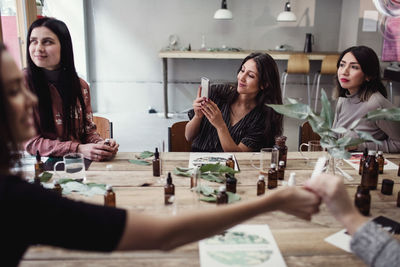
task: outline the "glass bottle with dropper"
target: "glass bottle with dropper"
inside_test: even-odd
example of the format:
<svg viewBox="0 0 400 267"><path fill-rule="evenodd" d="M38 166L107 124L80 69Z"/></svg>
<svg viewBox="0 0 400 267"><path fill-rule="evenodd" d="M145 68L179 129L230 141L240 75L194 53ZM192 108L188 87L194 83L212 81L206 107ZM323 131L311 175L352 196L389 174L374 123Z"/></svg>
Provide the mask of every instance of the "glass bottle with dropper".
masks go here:
<svg viewBox="0 0 400 267"><path fill-rule="evenodd" d="M115 193L111 185L107 185L106 187L106 191L104 195L104 206L112 207L116 207L116 198Z"/></svg>
<svg viewBox="0 0 400 267"><path fill-rule="evenodd" d="M171 173L169 171L168 173L166 186L165 184L164 189L164 204L167 205L173 204L173 200L175 195L175 187L172 181Z"/></svg>
<svg viewBox="0 0 400 267"><path fill-rule="evenodd" d="M257 185L257 196L262 195L266 194L265 193L265 177L263 175L259 175Z"/></svg>
<svg viewBox="0 0 400 267"><path fill-rule="evenodd" d="M155 148L154 158L152 162L153 168L153 176L159 177L160 175L160 161L158 148Z"/></svg>

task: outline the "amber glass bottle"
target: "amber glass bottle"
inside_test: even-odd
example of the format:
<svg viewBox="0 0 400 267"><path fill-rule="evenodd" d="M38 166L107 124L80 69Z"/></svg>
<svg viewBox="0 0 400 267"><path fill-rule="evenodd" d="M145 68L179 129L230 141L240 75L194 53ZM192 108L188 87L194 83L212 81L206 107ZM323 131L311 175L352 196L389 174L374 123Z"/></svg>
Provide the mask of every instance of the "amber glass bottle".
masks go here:
<svg viewBox="0 0 400 267"><path fill-rule="evenodd" d="M233 169L235 168L235 163L232 156L230 156L226 161L226 166L227 166Z"/></svg>
<svg viewBox="0 0 400 267"><path fill-rule="evenodd" d="M383 151L378 151L378 155L377 160L378 164L379 174L383 174L384 168L384 164L385 160L383 156Z"/></svg>
<svg viewBox="0 0 400 267"><path fill-rule="evenodd" d="M369 189L361 186L358 186L357 191L355 197L355 206L357 207L361 214L365 215L363 216L368 216L370 212L371 197L369 191Z"/></svg>
<svg viewBox="0 0 400 267"><path fill-rule="evenodd" d="M198 185L201 173L200 172L200 168L197 166L196 166L193 171L193 172L191 176L190 183L190 188L196 188Z"/></svg>
<svg viewBox="0 0 400 267"><path fill-rule="evenodd" d="M382 194L387 195L392 195L393 193L393 191L394 181L390 179L383 179L382 183L381 192Z"/></svg>
<svg viewBox="0 0 400 267"><path fill-rule="evenodd" d="M160 175L160 162L158 148L155 148L154 158L152 162L153 168L153 176L155 176L159 177Z"/></svg>
<svg viewBox="0 0 400 267"><path fill-rule="evenodd" d="M117 206L116 205L116 201L115 192L113 190L112 186L108 185L106 187L106 191L104 197L104 206L113 207Z"/></svg>
<svg viewBox="0 0 400 267"><path fill-rule="evenodd" d="M370 189L368 190L373 190L377 189L378 179L378 164L375 157L376 153L373 149L368 152L368 156L365 161L363 167L363 171L361 181L361 186Z"/></svg>
<svg viewBox="0 0 400 267"><path fill-rule="evenodd" d="M284 174L285 170L284 161L279 161L278 172L278 179L280 180L284 180Z"/></svg>
<svg viewBox="0 0 400 267"><path fill-rule="evenodd" d="M226 179L226 191L234 193L236 193L236 190L237 180L234 176L234 174L230 174L228 173L225 175Z"/></svg>
<svg viewBox="0 0 400 267"><path fill-rule="evenodd" d="M362 175L363 171L363 167L366 157L367 159L368 153L368 148L365 148L362 156L360 160L359 171L359 175Z"/></svg>
<svg viewBox="0 0 400 267"><path fill-rule="evenodd" d="M276 169L276 164L274 163L273 162L270 166L270 170L268 172L268 189L272 189L277 187L278 183L278 173Z"/></svg>
<svg viewBox="0 0 400 267"><path fill-rule="evenodd" d="M258 181L257 184L257 196L265 194L265 180L263 175L259 175Z"/></svg>
<svg viewBox="0 0 400 267"><path fill-rule="evenodd" d="M37 149L36 154L36 162L34 166L35 170L34 181L35 184L40 184L40 177L39 177L44 171L44 164L41 160L41 157L39 152Z"/></svg>
<svg viewBox="0 0 400 267"><path fill-rule="evenodd" d="M172 184L172 179L171 174L169 171L167 178L167 182L165 186L164 187L164 201L165 205L169 205L174 203L173 202L172 200L175 194L175 188L173 182Z"/></svg>
<svg viewBox="0 0 400 267"><path fill-rule="evenodd" d="M226 187L224 186L220 186L219 191L217 195L216 203L217 205L226 204L228 203L228 196L226 192Z"/></svg>
<svg viewBox="0 0 400 267"><path fill-rule="evenodd" d="M287 160L287 156L288 148L285 143L286 143L287 137L285 136L279 136L275 137L275 143L274 148L279 150L279 153L278 162L283 161L284 161L284 167L286 167Z"/></svg>

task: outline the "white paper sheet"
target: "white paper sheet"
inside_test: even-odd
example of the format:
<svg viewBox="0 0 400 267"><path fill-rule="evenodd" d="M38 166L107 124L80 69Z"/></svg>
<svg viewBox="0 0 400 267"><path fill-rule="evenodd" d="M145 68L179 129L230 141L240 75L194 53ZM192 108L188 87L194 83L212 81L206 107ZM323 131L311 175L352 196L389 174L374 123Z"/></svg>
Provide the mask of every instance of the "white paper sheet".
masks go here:
<svg viewBox="0 0 400 267"><path fill-rule="evenodd" d="M343 160L346 162L354 168L354 169L359 170L360 158L361 158L363 153L359 152L361 153L351 153L351 158L347 160ZM385 173L385 170L397 170L398 168L398 166L392 162L386 159L385 158L384 171Z"/></svg>
<svg viewBox="0 0 400 267"><path fill-rule="evenodd" d="M200 266L204 267L250 266L255 267L268 266L281 267L286 265L268 225L238 225L224 232L224 235L219 235L199 241Z"/></svg>
<svg viewBox="0 0 400 267"><path fill-rule="evenodd" d="M352 253L350 246L351 236L345 232L348 230L344 229L324 239L327 242L346 251L350 253Z"/></svg>
<svg viewBox="0 0 400 267"><path fill-rule="evenodd" d="M235 170L238 171L240 170L236 158L233 154L229 153L204 153L192 152L194 153L190 153L189 163L188 167L191 168L198 165L212 163L216 164L216 163L220 162L220 164L225 164L227 159L231 156L235 162Z"/></svg>

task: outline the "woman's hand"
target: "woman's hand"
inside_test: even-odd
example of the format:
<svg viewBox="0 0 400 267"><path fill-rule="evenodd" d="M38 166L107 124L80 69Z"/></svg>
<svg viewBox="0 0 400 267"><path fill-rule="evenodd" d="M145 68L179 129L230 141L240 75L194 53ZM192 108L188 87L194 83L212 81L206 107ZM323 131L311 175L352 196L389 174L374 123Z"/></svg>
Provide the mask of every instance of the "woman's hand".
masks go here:
<svg viewBox="0 0 400 267"><path fill-rule="evenodd" d="M223 119L222 114L219 108L218 107L212 100L208 99L207 99L203 105L202 103L202 111L211 124L218 130L220 128L226 126L225 122Z"/></svg>
<svg viewBox="0 0 400 267"><path fill-rule="evenodd" d="M197 97L194 101L193 103L193 107L195 115L198 119L201 119L204 115L202 110L202 106L205 102L207 98L205 97L201 97L201 86L200 86L197 93Z"/></svg>
<svg viewBox="0 0 400 267"><path fill-rule="evenodd" d="M83 154L85 158L86 158L93 161L99 161L108 160L110 159L117 153L119 145L115 143L114 146L104 144L105 140L95 144L94 143L84 144L80 144L78 147L78 152Z"/></svg>
<svg viewBox="0 0 400 267"><path fill-rule="evenodd" d="M321 198L314 193L304 188L296 187L286 187L281 189L274 192L276 195L278 210L279 210L306 220L310 220L312 215L319 212L319 206L321 202Z"/></svg>

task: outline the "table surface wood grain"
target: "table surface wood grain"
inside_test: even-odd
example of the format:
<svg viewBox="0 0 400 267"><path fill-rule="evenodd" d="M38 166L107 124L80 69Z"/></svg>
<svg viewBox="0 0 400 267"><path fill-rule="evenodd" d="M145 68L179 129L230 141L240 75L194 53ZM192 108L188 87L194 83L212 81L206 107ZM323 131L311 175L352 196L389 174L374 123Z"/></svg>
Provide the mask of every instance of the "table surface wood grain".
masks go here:
<svg viewBox="0 0 400 267"><path fill-rule="evenodd" d="M176 189L176 204L172 206L165 206L163 202L163 188L165 181L165 174L172 171L177 166L184 167L188 166L189 153L170 152L161 154L163 175L159 177L152 177L152 166L142 166L133 164L128 161L140 153L128 153L120 152L111 162L93 162L87 172L87 182L105 183L113 185L116 195L117 207L157 216L173 216L196 210L216 208L215 204L199 202L196 194L189 190L189 178L173 175L173 179ZM341 225L330 215L325 206L321 205L319 213L309 222L281 212L273 212L260 215L244 222L246 224L268 224L276 241L285 261L288 266L366 266L357 257L325 242L326 237L342 229ZM70 250L39 245L30 247L24 256L20 266L177 266L200 266L199 259L198 243L194 242L169 252L153 251L146 251L98 253ZM382 215L400 222L400 208L396 208L397 193L400 189L400 180L397 174L397 170L388 170L379 176L378 190L371 191L371 218ZM251 164L251 157L257 162L257 156L252 153L234 153L240 166L241 172L236 175L238 182L237 192L241 197L243 201L256 198L256 186L258 171ZM313 163L322 154L319 152L305 153L311 158L311 162L307 161L297 152L289 152L285 177L286 182L290 172L296 172L298 187L309 178L313 168ZM353 200L357 186L361 182L357 171L343 161L341 168L353 177L353 181L344 180L349 194ZM381 181L385 178L393 179L395 183L392 196L387 196L380 193ZM72 193L71 198L101 205L103 204L103 196L87 197ZM396 164L400 163L400 154L386 154L385 157ZM217 188L219 184L203 181L202 183Z"/></svg>

